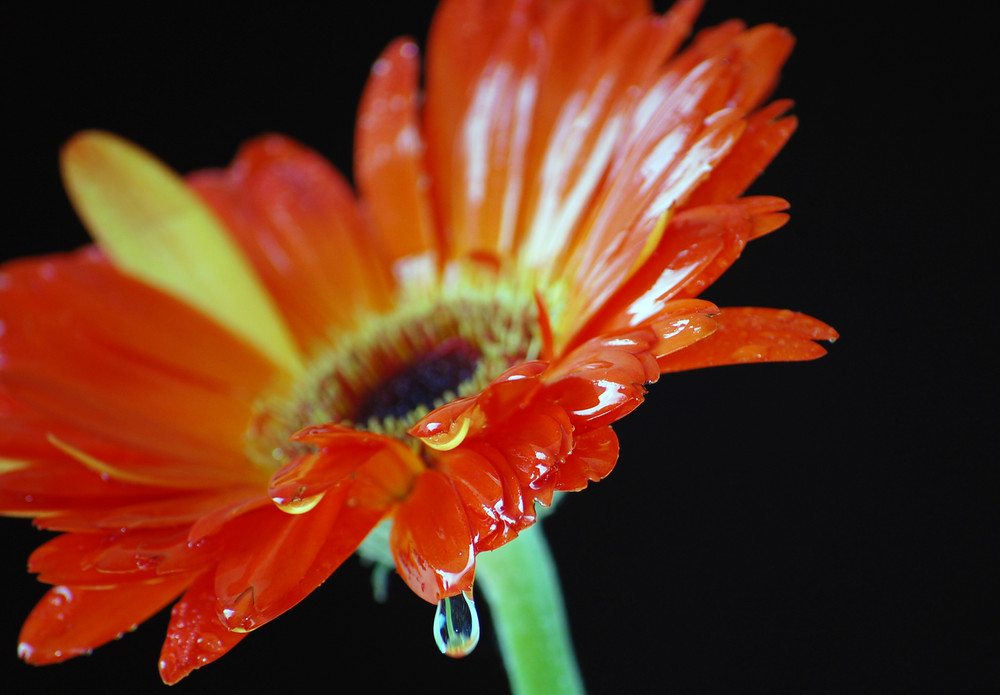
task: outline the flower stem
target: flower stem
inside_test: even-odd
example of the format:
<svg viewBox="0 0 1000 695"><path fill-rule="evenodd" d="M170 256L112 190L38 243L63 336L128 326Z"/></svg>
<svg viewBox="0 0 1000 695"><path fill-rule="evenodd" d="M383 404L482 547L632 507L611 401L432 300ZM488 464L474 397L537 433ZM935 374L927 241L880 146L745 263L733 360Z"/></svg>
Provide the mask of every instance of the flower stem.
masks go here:
<svg viewBox="0 0 1000 695"><path fill-rule="evenodd" d="M572 646L559 582L554 562L539 523L522 532L515 540L496 550L477 556L476 586L482 589L487 600L510 682L513 695L583 695L584 688Z"/></svg>

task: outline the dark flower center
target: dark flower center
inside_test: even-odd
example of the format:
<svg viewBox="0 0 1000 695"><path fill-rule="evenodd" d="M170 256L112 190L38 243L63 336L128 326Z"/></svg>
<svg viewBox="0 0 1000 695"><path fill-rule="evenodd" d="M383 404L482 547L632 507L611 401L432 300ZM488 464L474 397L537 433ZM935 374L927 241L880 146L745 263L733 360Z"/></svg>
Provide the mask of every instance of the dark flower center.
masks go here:
<svg viewBox="0 0 1000 695"><path fill-rule="evenodd" d="M421 418L452 399L474 395L512 364L537 357L540 344L537 328L537 310L529 295L517 302L516 295L496 292L481 296L418 301L415 306L401 306L392 315L368 317L356 331L338 336L337 346L315 356L306 375L289 387L259 397L244 438L249 458L269 470L310 451L311 447L288 440L293 433L312 424L336 423L395 437L418 448L421 444L405 433Z"/></svg>
<svg viewBox="0 0 1000 695"><path fill-rule="evenodd" d="M363 423L371 419L402 418L419 407L432 408L434 403L449 393L457 393L460 385L473 377L478 366L481 354L477 348L462 337L453 337L405 365L397 372L376 385L363 397L355 421Z"/></svg>

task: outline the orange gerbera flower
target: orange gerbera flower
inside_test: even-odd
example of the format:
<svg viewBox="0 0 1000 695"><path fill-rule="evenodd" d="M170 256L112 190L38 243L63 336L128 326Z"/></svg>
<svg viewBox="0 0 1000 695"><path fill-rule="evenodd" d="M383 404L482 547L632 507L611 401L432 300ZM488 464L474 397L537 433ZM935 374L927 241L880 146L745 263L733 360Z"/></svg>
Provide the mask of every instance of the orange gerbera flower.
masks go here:
<svg viewBox="0 0 1000 695"><path fill-rule="evenodd" d="M785 224L787 203L776 197L739 197L790 136L796 124L783 100L761 108L794 41L784 29L731 22L703 33L677 54L701 3L682 0L665 17L652 16L641 1L494 2L449 0L438 11L429 41L425 96L420 98L418 49L411 40L397 40L376 63L361 103L355 150L359 197L321 157L282 136L267 136L246 144L230 167L179 178L138 148L104 132L85 132L67 144L62 157L66 189L97 245L69 254L9 263L0 276L0 511L63 533L37 549L28 563L40 580L55 585L29 616L21 636L21 654L32 664L58 662L106 642L176 600L159 669L170 684L225 653L250 632L292 607L323 582L384 520L394 566L413 591L433 604L472 590L477 554L501 547L532 524L557 491L578 491L612 471L619 449L611 424L641 404L645 386L665 372L741 362L814 359L837 334L820 321L789 311L753 308L722 309L695 297L734 261L746 243Z"/></svg>

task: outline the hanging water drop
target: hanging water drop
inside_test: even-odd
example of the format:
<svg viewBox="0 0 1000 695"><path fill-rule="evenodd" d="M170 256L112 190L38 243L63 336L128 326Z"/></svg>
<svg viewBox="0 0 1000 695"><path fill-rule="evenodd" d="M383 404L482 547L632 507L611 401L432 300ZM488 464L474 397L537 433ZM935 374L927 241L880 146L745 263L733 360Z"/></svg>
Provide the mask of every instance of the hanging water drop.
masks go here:
<svg viewBox="0 0 1000 695"><path fill-rule="evenodd" d="M435 642L442 653L453 658L463 657L471 653L478 643L480 634L479 620L471 590L467 590L458 595L441 599L438 603L435 613L433 630Z"/></svg>

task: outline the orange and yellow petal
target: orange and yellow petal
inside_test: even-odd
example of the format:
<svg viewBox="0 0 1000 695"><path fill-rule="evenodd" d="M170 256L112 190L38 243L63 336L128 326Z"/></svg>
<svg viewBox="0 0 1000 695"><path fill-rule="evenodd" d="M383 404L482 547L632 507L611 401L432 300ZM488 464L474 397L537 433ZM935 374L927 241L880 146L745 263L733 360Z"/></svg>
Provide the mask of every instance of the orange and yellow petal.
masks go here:
<svg viewBox="0 0 1000 695"><path fill-rule="evenodd" d="M389 301L388 278L383 274L377 253L372 252L369 230L354 195L343 177L321 156L283 136L272 135L256 139L243 146L230 168L199 172L188 177L189 184L227 228L285 317L299 346L307 354L333 339L337 332L354 328L359 313L387 308Z"/></svg>
<svg viewBox="0 0 1000 695"><path fill-rule="evenodd" d="M119 271L166 293L230 330L269 358L274 365L294 375L302 370L302 360L281 314L231 236L179 176L147 152L120 137L100 131L86 131L72 138L62 151L61 166L66 189L77 212L103 251Z"/></svg>

